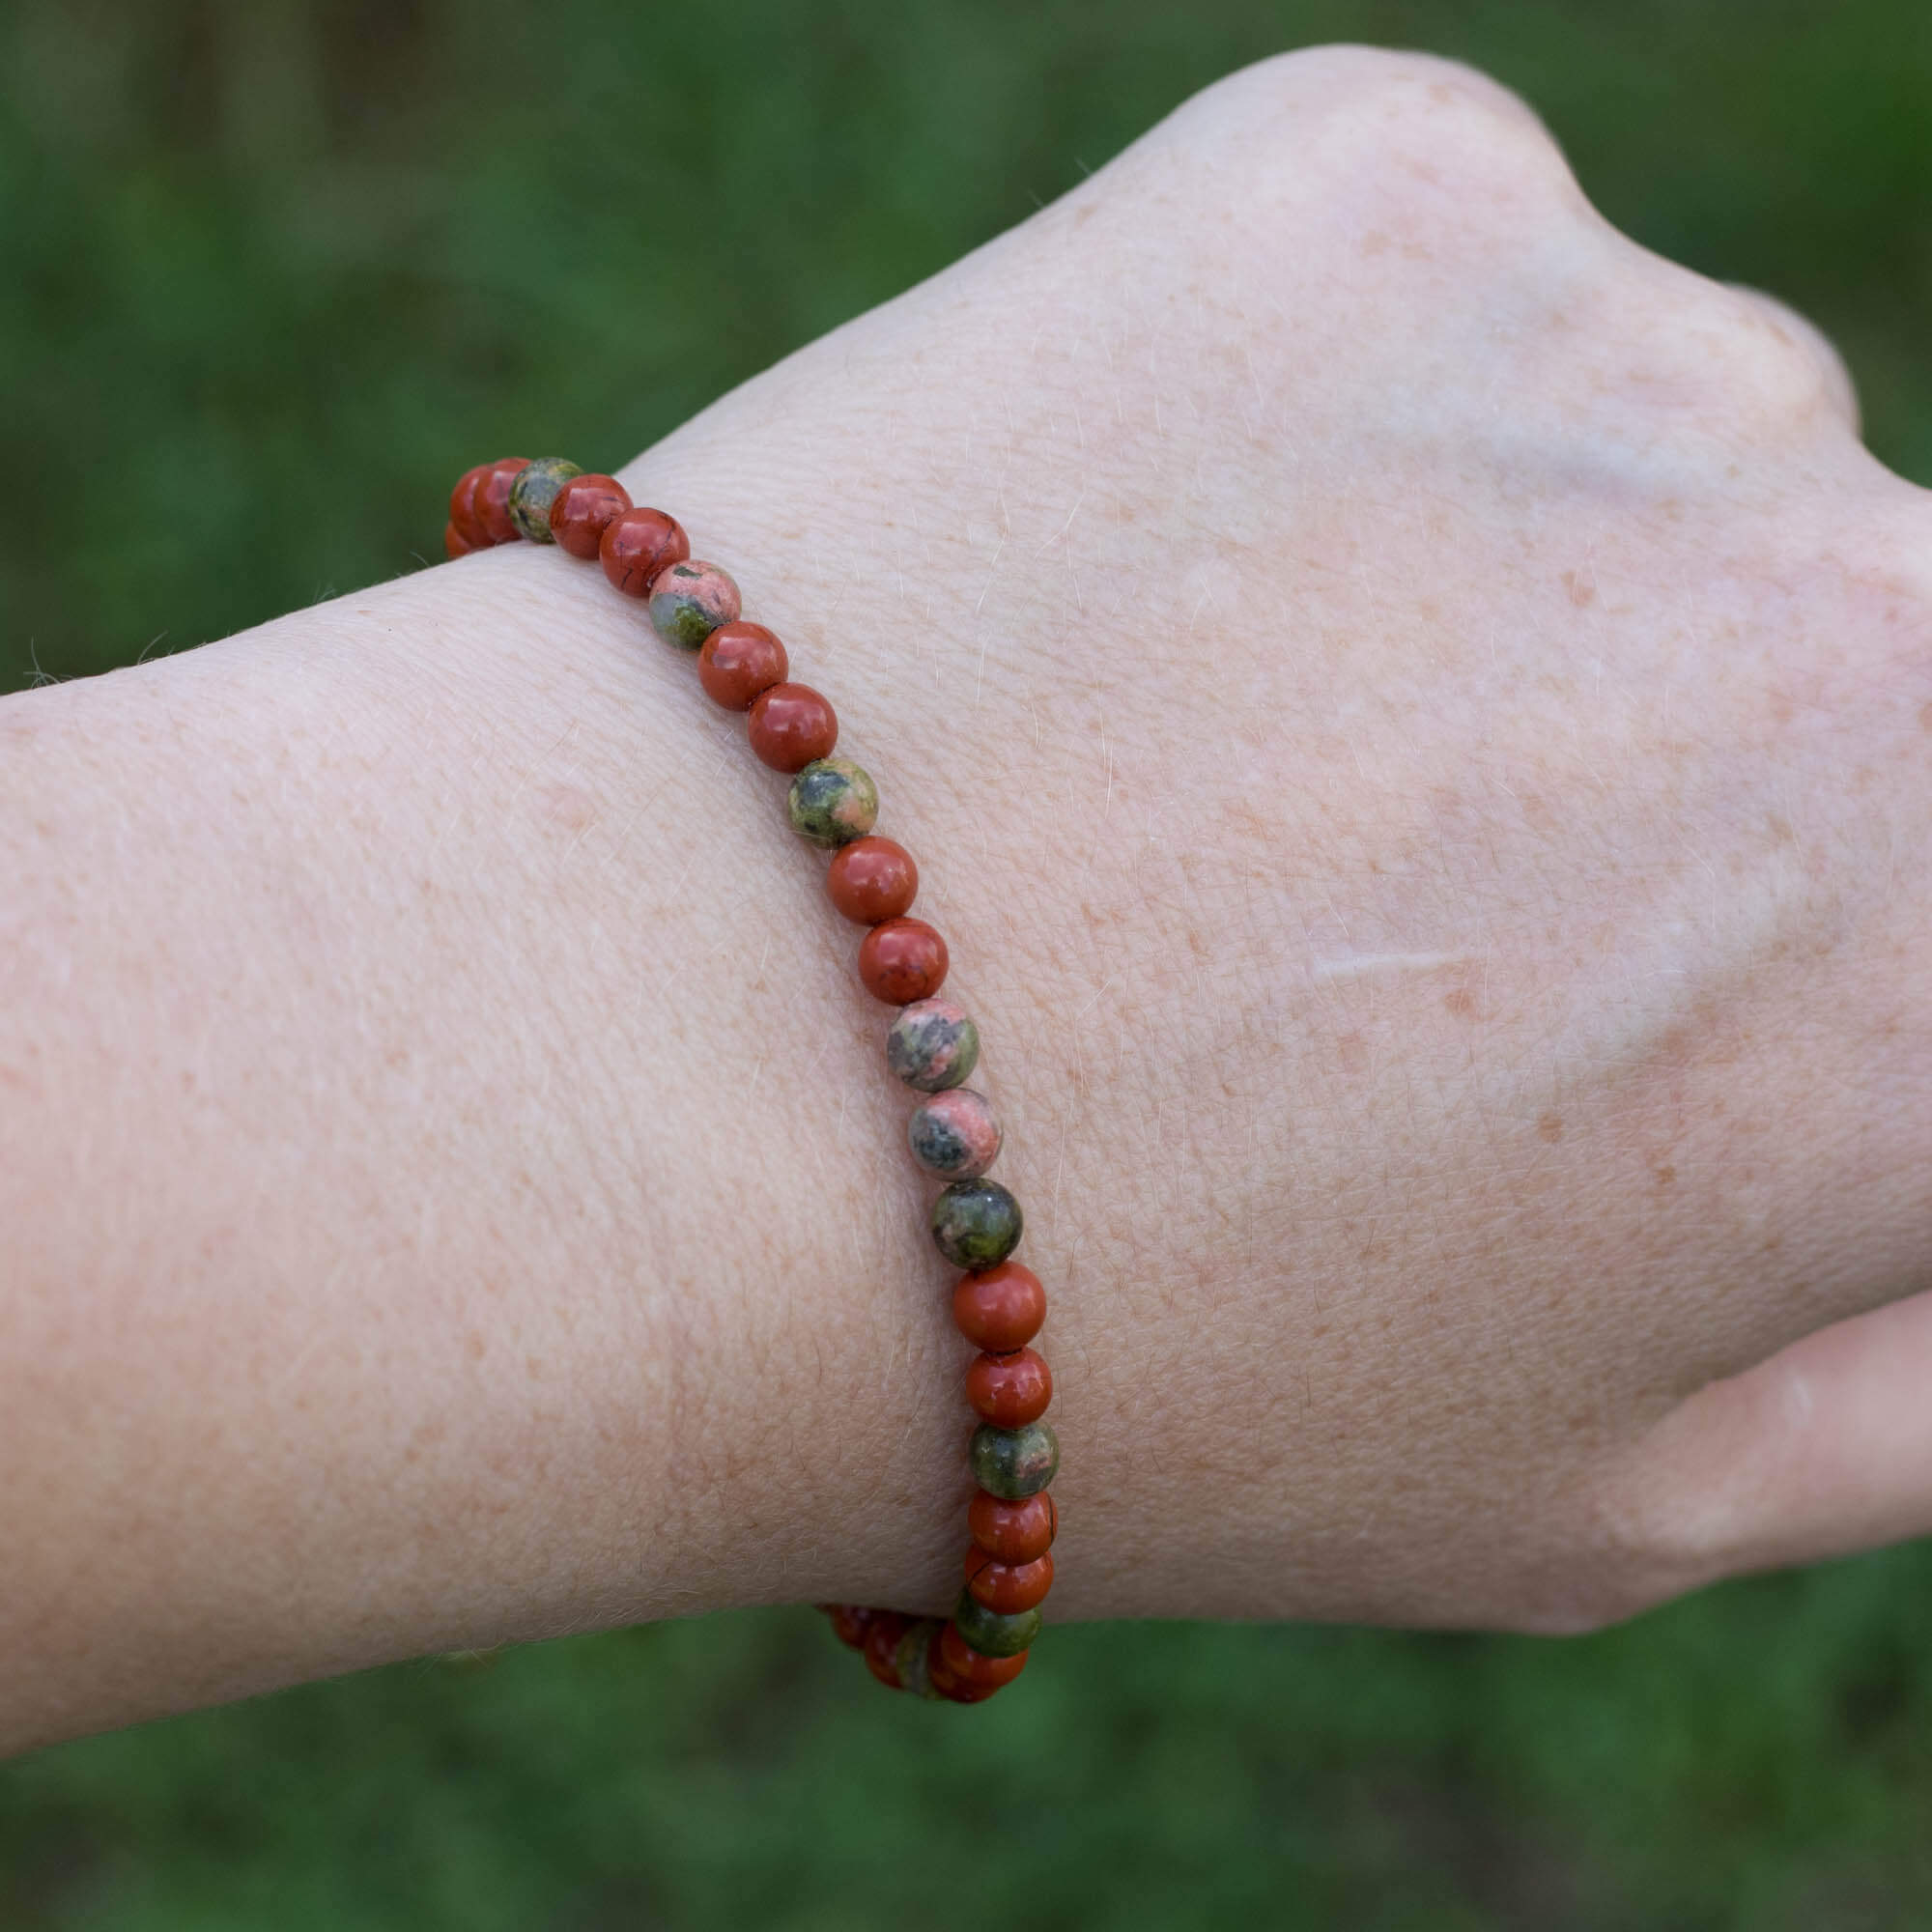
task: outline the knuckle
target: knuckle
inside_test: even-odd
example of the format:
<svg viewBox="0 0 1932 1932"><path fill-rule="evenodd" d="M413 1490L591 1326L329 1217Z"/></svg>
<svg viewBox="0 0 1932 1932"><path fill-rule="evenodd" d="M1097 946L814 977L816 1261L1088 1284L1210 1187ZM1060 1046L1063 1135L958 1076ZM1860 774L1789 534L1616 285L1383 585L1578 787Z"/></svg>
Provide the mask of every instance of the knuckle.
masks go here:
<svg viewBox="0 0 1932 1932"><path fill-rule="evenodd" d="M1859 428L1860 412L1855 384L1838 351L1816 326L1776 298L1751 289L1732 287L1713 291L1722 301L1721 339L1754 400L1775 415L1804 421L1828 415Z"/></svg>
<svg viewBox="0 0 1932 1932"><path fill-rule="evenodd" d="M1437 56L1338 44L1278 56L1232 75L1201 98L1234 118L1245 134L1262 133L1289 150L1294 165L1327 161L1345 182L1378 174L1462 197L1473 185L1509 196L1576 185L1560 148L1537 114L1520 97L1474 68Z"/></svg>

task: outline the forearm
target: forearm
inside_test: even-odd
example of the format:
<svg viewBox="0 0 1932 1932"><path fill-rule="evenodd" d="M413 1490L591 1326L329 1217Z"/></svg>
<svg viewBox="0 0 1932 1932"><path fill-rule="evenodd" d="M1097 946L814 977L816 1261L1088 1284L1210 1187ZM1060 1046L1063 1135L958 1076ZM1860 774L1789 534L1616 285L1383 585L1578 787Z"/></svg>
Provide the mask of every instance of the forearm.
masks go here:
<svg viewBox="0 0 1932 1932"><path fill-rule="evenodd" d="M9 701L1 781L14 833L1 1018L9 1386L4 1414L12 1521L0 1711L14 1742L424 1649L787 1595L939 1595L957 1433L928 1426L955 1375L907 1167L869 1002L848 989L848 939L774 808L781 793L628 605L527 550L349 598L185 659Z"/></svg>

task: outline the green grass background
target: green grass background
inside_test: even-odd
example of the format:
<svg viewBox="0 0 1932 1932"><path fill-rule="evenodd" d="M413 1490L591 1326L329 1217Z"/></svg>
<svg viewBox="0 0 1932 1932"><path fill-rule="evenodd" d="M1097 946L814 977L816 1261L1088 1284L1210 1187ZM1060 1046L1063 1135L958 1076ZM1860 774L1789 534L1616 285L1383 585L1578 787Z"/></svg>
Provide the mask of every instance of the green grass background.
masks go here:
<svg viewBox="0 0 1932 1932"><path fill-rule="evenodd" d="M0 688L179 649L435 555L448 481L481 451L563 448L614 464L769 360L940 266L1064 190L1197 86L1249 58L1324 38L1422 45L1477 61L1531 97L1605 212L1648 244L1716 276L1756 282L1811 312L1846 349L1880 455L1932 482L1932 13L1924 0L1659 0L929 4L929 0L731 0L712 7L480 0L0 1ZM1851 1928L1932 1925L1932 1554L1918 1548L1727 1588L1583 1642L1197 1627L1057 1632L1020 1691L977 1711L923 1709L875 1691L808 1612L758 1613L555 1643L471 1664L414 1664L54 1750L0 1771L0 1928L406 1928L1189 1926Z"/></svg>

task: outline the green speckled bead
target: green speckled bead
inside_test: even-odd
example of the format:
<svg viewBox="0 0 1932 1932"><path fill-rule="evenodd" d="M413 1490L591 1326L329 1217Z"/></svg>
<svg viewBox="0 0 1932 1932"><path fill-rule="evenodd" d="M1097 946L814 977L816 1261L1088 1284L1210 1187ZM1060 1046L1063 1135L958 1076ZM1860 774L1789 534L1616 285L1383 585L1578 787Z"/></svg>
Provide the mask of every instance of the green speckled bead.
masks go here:
<svg viewBox="0 0 1932 1932"><path fill-rule="evenodd" d="M868 774L851 760L835 756L815 760L803 768L792 781L786 805L792 828L814 845L831 848L840 847L869 833L877 821L878 792Z"/></svg>
<svg viewBox="0 0 1932 1932"><path fill-rule="evenodd" d="M919 1092L937 1093L960 1086L972 1073L979 1058L980 1040L976 1025L964 1009L947 998L932 998L904 1007L889 1030L886 1049L889 1065L895 1076Z"/></svg>
<svg viewBox="0 0 1932 1932"><path fill-rule="evenodd" d="M510 491L507 507L509 518L521 535L532 543L549 544L554 541L549 520L552 504L565 482L582 473L581 467L563 458L542 458L532 461L518 472Z"/></svg>
<svg viewBox="0 0 1932 1932"><path fill-rule="evenodd" d="M733 579L716 565L687 557L668 566L651 582L647 609L653 627L666 641L689 651L697 652L714 630L741 616L741 597Z"/></svg>
<svg viewBox="0 0 1932 1932"><path fill-rule="evenodd" d="M1038 1608L1005 1615L988 1609L965 1590L953 1611L952 1621L969 1646L982 1656L999 1658L1013 1657L1028 1649L1037 1638L1044 1621Z"/></svg>
<svg viewBox="0 0 1932 1932"><path fill-rule="evenodd" d="M1020 1241L1024 1218L1017 1199L999 1182L978 1179L949 1183L935 1202L931 1213L931 1229L936 1247L951 1264L963 1269L980 1270L1006 1261Z"/></svg>
<svg viewBox="0 0 1932 1932"><path fill-rule="evenodd" d="M941 1695L930 1682L930 1655L933 1643L944 1627L943 1621L936 1619L918 1619L911 1624L895 1648L895 1661L902 1689L914 1695L936 1701Z"/></svg>
<svg viewBox="0 0 1932 1932"><path fill-rule="evenodd" d="M1047 1488L1058 1470L1060 1452L1057 1437L1050 1425L1037 1421L1016 1429L1002 1429L987 1423L977 1429L970 1442L969 1457L976 1482L990 1494L1010 1501L1022 1500Z"/></svg>

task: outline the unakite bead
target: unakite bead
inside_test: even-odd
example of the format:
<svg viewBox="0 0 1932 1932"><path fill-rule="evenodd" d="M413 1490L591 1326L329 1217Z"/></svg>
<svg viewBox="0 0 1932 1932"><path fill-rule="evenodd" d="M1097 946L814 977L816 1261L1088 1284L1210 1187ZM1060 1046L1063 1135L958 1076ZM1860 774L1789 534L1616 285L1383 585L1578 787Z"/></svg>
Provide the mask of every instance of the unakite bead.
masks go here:
<svg viewBox="0 0 1932 1932"><path fill-rule="evenodd" d="M690 558L670 564L651 584L648 609L652 625L662 639L681 648L696 653L714 630L740 617L741 598L734 581L717 565Z"/></svg>
<svg viewBox="0 0 1932 1932"><path fill-rule="evenodd" d="M974 1477L983 1491L1006 1500L1019 1500L1048 1488L1058 1469L1060 1450L1053 1427L1039 1420L1016 1429L1002 1429L989 1424L978 1428L971 1440L969 1456Z"/></svg>
<svg viewBox="0 0 1932 1932"><path fill-rule="evenodd" d="M963 1590L951 1619L969 1647L984 1656L996 1658L1013 1657L1027 1650L1037 1638L1043 1621L1038 1608L1009 1614L995 1612L980 1603L968 1590Z"/></svg>
<svg viewBox="0 0 1932 1932"><path fill-rule="evenodd" d="M931 1234L940 1253L952 1264L965 1269L985 1269L1007 1259L1020 1241L1024 1218L1017 1199L1000 1183L981 1179L952 1182L944 1189L931 1210Z"/></svg>
<svg viewBox="0 0 1932 1932"><path fill-rule="evenodd" d="M566 481L582 473L580 467L563 458L540 458L532 461L517 471L509 492L507 507L509 518L519 534L533 543L550 544L555 541L549 521L552 505Z"/></svg>
<svg viewBox="0 0 1932 1932"><path fill-rule="evenodd" d="M964 1087L933 1094L915 1109L908 1122L908 1144L915 1160L928 1172L948 1180L977 1179L994 1164L1002 1145L1002 1129L989 1101L980 1093Z"/></svg>
<svg viewBox="0 0 1932 1932"><path fill-rule="evenodd" d="M821 847L840 847L868 834L877 820L878 797L874 782L864 769L849 759L835 756L814 760L797 774L788 789L787 810L792 828L810 842Z"/></svg>
<svg viewBox="0 0 1932 1932"><path fill-rule="evenodd" d="M949 1623L941 1634L938 1648L940 1662L955 1676L964 1682L991 1690L1011 1682L1026 1668L1027 1653L1023 1651L1009 1657L996 1658L977 1650L967 1643L955 1625Z"/></svg>
<svg viewBox="0 0 1932 1932"><path fill-rule="evenodd" d="M944 1625L939 1619L919 1619L910 1624L899 1640L895 1653L895 1663L901 1688L914 1695L933 1700L942 1695L930 1680L930 1661L932 1649Z"/></svg>
<svg viewBox="0 0 1932 1932"><path fill-rule="evenodd" d="M936 997L904 1007L887 1036L887 1058L894 1075L920 1092L934 1093L956 1088L970 1076L979 1058L980 1040L976 1025L962 1007L950 1000Z"/></svg>

